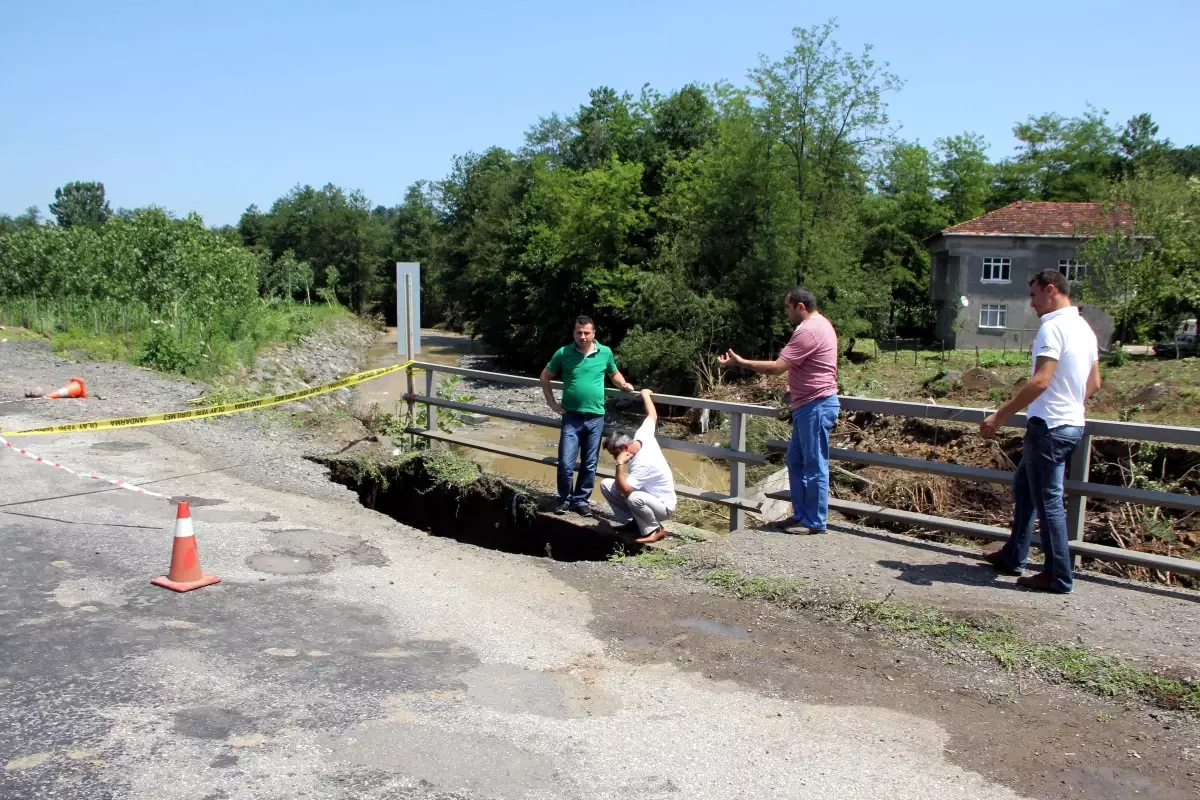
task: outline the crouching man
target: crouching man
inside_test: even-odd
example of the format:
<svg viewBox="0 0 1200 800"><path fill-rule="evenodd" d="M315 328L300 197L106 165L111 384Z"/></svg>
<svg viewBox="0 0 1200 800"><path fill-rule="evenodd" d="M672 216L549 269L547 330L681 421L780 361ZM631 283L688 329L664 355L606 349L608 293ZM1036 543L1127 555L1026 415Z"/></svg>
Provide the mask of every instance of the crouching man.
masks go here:
<svg viewBox="0 0 1200 800"><path fill-rule="evenodd" d="M637 529L642 535L636 541L640 543L654 543L665 537L667 533L662 524L675 510L677 501L672 471L655 437L657 415L650 389L643 389L641 393L647 418L633 434L620 431L609 434L603 446L617 461L616 478L604 480L601 485L602 492L618 521L622 523L618 530L630 531Z"/></svg>

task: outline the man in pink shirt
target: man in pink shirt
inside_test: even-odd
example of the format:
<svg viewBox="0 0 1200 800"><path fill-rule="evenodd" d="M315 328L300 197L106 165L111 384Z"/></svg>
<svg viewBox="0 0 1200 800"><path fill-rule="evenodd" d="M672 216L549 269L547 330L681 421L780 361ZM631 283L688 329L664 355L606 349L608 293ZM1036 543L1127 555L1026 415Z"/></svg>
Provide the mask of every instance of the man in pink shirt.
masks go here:
<svg viewBox="0 0 1200 800"><path fill-rule="evenodd" d="M775 361L750 361L729 350L718 359L722 367L737 366L767 375L787 374L792 407L792 433L786 459L794 513L792 517L772 524L772 528L798 534L825 534L828 509L829 438L840 409L837 393L838 341L833 325L818 311L815 296L804 288L794 288L785 296L785 310L790 321L797 325L789 341Z"/></svg>

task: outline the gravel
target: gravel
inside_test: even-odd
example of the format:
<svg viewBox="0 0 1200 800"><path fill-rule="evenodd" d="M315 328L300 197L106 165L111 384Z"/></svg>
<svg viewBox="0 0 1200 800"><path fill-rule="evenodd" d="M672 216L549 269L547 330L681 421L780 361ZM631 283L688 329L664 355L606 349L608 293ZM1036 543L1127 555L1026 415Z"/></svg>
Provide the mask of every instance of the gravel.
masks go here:
<svg viewBox="0 0 1200 800"><path fill-rule="evenodd" d="M20 398L33 387L56 388L75 376L84 378L91 396L85 400L37 400L0 404L0 431L143 414L161 413L188 408L187 401L209 392L210 385L120 362L82 362L56 355L44 342L0 342L0 400ZM292 403L267 410L153 427L154 436L220 463L222 471L263 487L353 502L351 492L326 480L324 468L305 458L330 452L330 433L318 427L300 427L286 411L324 411L347 404L353 396L347 389L301 403ZM238 387L265 394L308 388L360 370L365 363L366 349L377 334L356 320L347 320L303 338L300 342L271 348L251 371L238 377ZM119 476L146 485L180 473L177 469L139 464L133 473ZM19 443L37 453L53 453L56 437L21 437ZM338 422L344 439L349 428L365 437L368 432L347 416Z"/></svg>

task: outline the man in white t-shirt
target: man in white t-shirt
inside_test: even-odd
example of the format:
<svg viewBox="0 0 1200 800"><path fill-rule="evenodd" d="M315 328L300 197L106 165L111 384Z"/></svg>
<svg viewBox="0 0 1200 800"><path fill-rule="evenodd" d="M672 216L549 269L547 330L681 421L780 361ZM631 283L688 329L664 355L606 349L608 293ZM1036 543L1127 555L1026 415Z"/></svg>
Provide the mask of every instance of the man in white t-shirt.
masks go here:
<svg viewBox="0 0 1200 800"><path fill-rule="evenodd" d="M616 479L607 479L602 482L601 489L615 516L622 525L618 530L638 530L642 536L635 541L642 543L652 543L661 540L667 533L661 524L675 511L676 499L672 470L655 438L657 415L649 388L641 391L647 418L632 435L622 432L611 433L606 439L604 446L617 462Z"/></svg>
<svg viewBox="0 0 1200 800"><path fill-rule="evenodd" d="M1034 360L1032 376L1016 395L981 423L980 434L990 439L1010 416L1029 406L1021 459L1013 478L1014 512L1010 536L1003 548L984 556L999 572L1023 575L1033 534L1035 515L1039 521L1045 565L1040 574L1018 578L1017 583L1028 588L1067 594L1073 589L1073 574L1063 496L1064 469L1084 433L1086 401L1101 387L1096 336L1069 299L1069 283L1059 270L1043 270L1030 281L1031 304L1042 321L1031 352Z"/></svg>

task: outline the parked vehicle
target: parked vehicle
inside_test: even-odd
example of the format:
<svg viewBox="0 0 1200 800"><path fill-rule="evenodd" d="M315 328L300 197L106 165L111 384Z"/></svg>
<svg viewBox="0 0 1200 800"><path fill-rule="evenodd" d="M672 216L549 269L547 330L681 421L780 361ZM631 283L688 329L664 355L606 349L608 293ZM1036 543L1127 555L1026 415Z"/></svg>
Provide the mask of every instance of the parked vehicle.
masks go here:
<svg viewBox="0 0 1200 800"><path fill-rule="evenodd" d="M1197 330L1197 319L1189 319L1181 322L1176 332L1173 340L1155 343L1153 347L1155 355L1161 358L1170 358L1194 356L1200 354L1200 341Z"/></svg>

